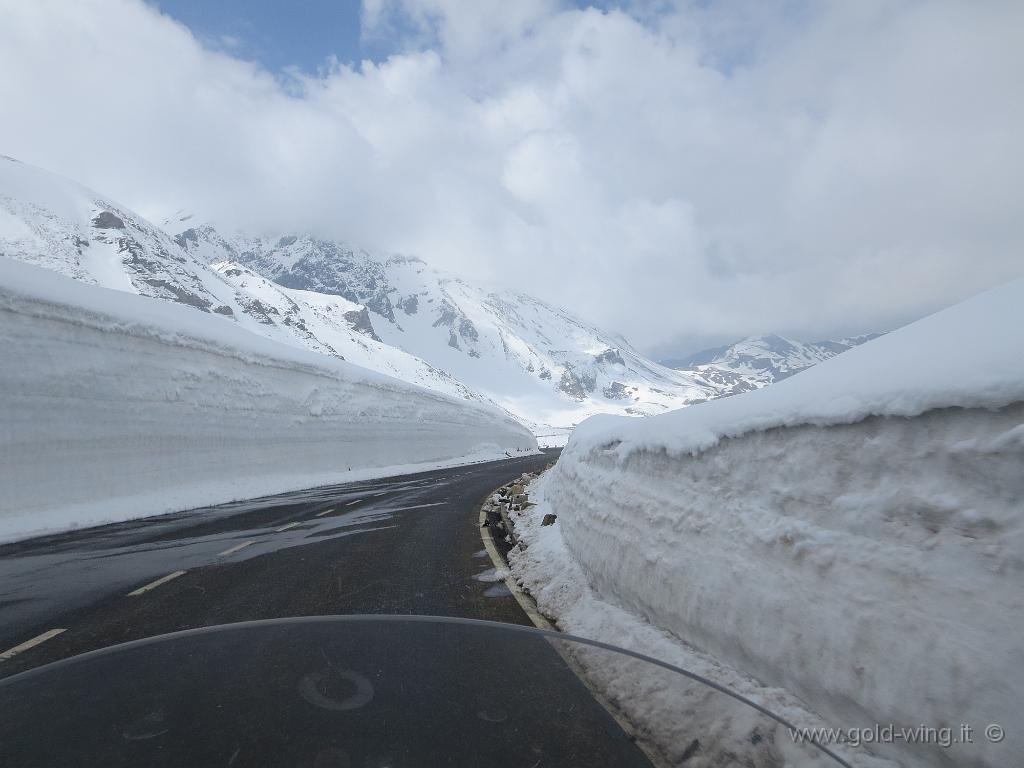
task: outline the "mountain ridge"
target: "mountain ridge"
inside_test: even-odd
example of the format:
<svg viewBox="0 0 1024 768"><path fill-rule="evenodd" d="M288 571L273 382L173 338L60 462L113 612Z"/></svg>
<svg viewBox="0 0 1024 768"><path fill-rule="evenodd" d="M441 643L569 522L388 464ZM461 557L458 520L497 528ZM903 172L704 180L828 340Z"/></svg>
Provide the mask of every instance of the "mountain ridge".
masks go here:
<svg viewBox="0 0 1024 768"><path fill-rule="evenodd" d="M723 383L734 379L740 386L750 385L755 389L783 379L883 335L882 333L868 333L856 336L812 342L803 342L772 334L746 337L730 344L698 351L682 358L661 360L661 364L677 370L699 373Z"/></svg>
<svg viewBox="0 0 1024 768"><path fill-rule="evenodd" d="M299 232L257 236L225 232L187 212L179 212L158 226L100 194L64 177L12 160L0 160L0 255L36 264L83 281L192 307L276 341L330 355L436 391L497 406L552 444L562 444L576 424L593 414L652 415L764 385L839 350L845 342L823 342L788 359L779 349L790 341L775 337L775 349L732 346L731 357L676 370L648 359L619 335L600 329L543 300L498 286L483 287L434 268L415 256L373 253L344 243Z"/></svg>
<svg viewBox="0 0 1024 768"><path fill-rule="evenodd" d="M224 235L212 223L196 224L193 217L182 216L165 224L184 249L218 267L228 259L278 284L299 290L339 296L366 306L373 331L388 344L422 358L524 420L537 432L566 435L577 422L596 412L649 415L719 395L720 387L701 376L673 371L648 360L618 335L596 328L560 308L524 293L493 287L481 287L430 266L415 256L372 254L362 249L296 232L257 237L240 234Z"/></svg>

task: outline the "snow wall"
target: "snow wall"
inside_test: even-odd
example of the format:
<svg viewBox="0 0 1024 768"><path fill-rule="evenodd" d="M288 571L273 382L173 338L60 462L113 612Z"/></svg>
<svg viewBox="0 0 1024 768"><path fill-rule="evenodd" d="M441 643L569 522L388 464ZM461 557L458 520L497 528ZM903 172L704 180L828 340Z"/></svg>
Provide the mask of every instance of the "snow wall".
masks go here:
<svg viewBox="0 0 1024 768"><path fill-rule="evenodd" d="M436 393L328 357L288 347L239 329L226 319L173 304L82 284L45 270L0 257L0 538L12 539L47 530L156 514L347 480L538 451L534 436L499 411Z"/></svg>
<svg viewBox="0 0 1024 768"><path fill-rule="evenodd" d="M912 765L961 766L1024 765L1024 334L1024 282L1017 282L957 305L766 389L639 421L599 416L580 425L549 478L546 491L568 549L597 594L770 685L788 688L836 727L908 726L973 726L975 743L949 746L903 744L876 750ZM990 723L1002 726L1006 739L993 744L982 733Z"/></svg>

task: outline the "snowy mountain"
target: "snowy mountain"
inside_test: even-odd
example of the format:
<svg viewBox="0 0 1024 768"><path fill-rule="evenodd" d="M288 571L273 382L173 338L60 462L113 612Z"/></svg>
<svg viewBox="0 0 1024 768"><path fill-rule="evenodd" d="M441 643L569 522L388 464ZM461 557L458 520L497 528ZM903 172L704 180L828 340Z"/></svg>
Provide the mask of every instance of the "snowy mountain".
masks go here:
<svg viewBox="0 0 1024 768"><path fill-rule="evenodd" d="M301 234L254 237L241 234L226 235L210 224L196 224L191 216L181 214L164 223L182 249L229 278L242 269L248 289L258 275L267 282L261 290L290 290L290 295L338 297L366 308L364 331L446 373L478 395L503 407L551 442L559 442L578 421L596 413L650 415L721 395L726 389L699 373L674 371L649 361L621 338L593 327L557 308L529 296L498 288L485 289L432 268L417 258L402 256L380 257L346 245Z"/></svg>
<svg viewBox="0 0 1024 768"><path fill-rule="evenodd" d="M178 303L219 316L262 336L353 362L361 366L462 398L497 404L553 444L562 441L575 424L594 413L650 415L720 395L727 389L697 372L674 371L647 360L621 338L598 329L532 297L500 289L484 289L431 268L413 257L379 257L340 243L297 233L257 237L223 233L182 213L159 228L123 206L79 184L5 157L0 163L0 255L45 267L85 282Z"/></svg>
<svg viewBox="0 0 1024 768"><path fill-rule="evenodd" d="M879 337L878 332L841 339L807 343L788 339L775 334L748 337L730 345L703 350L683 358L663 360L661 364L674 369L694 373L730 390L729 395L762 387L829 359L856 346Z"/></svg>
<svg viewBox="0 0 1024 768"><path fill-rule="evenodd" d="M182 251L163 231L132 212L71 181L0 155L0 254L61 273L84 282L156 298L172 300L208 312L231 316L235 315L230 288L200 263Z"/></svg>
<svg viewBox="0 0 1024 768"><path fill-rule="evenodd" d="M713 362L678 371L648 360L620 337L597 328L548 303L501 287L484 288L434 269L414 257L380 255L302 233L255 236L222 231L187 214L178 214L159 227L98 193L55 174L5 158L0 161L0 255L38 265L88 283L179 303L222 318L261 336L334 357L444 393L501 407L549 444L561 444L575 425L593 414L652 415L765 384L831 353L826 343L798 353L773 351L770 366L761 350L742 350L736 345Z"/></svg>
<svg viewBox="0 0 1024 768"><path fill-rule="evenodd" d="M0 158L0 255L40 266L91 284L179 303L221 316L261 336L344 359L388 375L466 399L486 400L448 375L417 358L380 341L374 334L365 308L341 298L287 289L236 265L213 268L184 249L164 231L128 209L75 182L8 158Z"/></svg>

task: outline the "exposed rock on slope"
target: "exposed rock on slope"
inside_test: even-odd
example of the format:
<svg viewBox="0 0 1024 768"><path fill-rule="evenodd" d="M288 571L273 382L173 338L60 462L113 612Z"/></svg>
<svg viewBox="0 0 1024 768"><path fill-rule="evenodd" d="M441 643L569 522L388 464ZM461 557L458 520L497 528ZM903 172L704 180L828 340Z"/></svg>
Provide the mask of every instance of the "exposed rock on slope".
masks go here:
<svg viewBox="0 0 1024 768"><path fill-rule="evenodd" d="M223 317L259 335L354 362L365 367L448 394L482 402L487 400L446 374L414 356L379 341L365 306L339 296L289 289L260 276L233 259L210 265L204 257L210 254L240 256L232 243L221 239L211 230L185 232L174 238L131 211L70 180L4 157L0 162L0 255L46 268L87 283L174 302ZM189 252L201 246L208 250L197 254Z"/></svg>
<svg viewBox="0 0 1024 768"><path fill-rule="evenodd" d="M552 444L562 443L575 424L592 414L650 415L763 385L831 352L825 347L795 355L772 341L761 352L737 349L713 363L681 371L654 364L621 339L534 297L498 288L483 288L433 269L414 257L379 257L357 248L299 233L258 237L223 233L189 215L178 215L164 223L170 235L128 210L71 181L14 161L0 160L0 254L45 267L86 282L171 301L222 316L258 334L296 346L339 357L380 372L464 398L497 404Z"/></svg>
<svg viewBox="0 0 1024 768"><path fill-rule="evenodd" d="M197 225L190 218L166 223L170 229L185 227L176 238L192 255L212 262L237 261L276 284L341 297L366 306L375 334L388 344L416 356L446 372L483 397L498 404L553 442L559 442L578 421L594 413L653 414L717 396L728 389L701 374L673 371L648 360L620 338L600 330L544 302L512 291L483 288L433 269L417 258L400 256L378 258L368 252L298 234L268 237L226 236L210 225Z"/></svg>
<svg viewBox="0 0 1024 768"><path fill-rule="evenodd" d="M709 349L683 358L664 360L662 364L677 370L688 371L702 376L712 382L727 389L727 394L735 394L764 386L788 377L881 335L877 332L849 338L808 343L791 340L774 334L749 337L728 346Z"/></svg>

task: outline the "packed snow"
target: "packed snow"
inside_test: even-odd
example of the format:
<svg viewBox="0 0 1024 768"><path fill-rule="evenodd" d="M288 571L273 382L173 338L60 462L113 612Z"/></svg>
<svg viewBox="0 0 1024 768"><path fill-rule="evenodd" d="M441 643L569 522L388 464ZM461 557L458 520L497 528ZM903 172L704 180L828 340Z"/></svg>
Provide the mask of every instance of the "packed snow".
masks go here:
<svg viewBox="0 0 1024 768"><path fill-rule="evenodd" d="M559 517L511 561L540 604L571 629L615 642L632 636L604 614L617 611L720 663L794 696L833 726L848 728L884 724L975 727L975 743L949 746L898 744L871 748L906 765L1001 766L1024 763L1024 458L1024 280L985 293L857 348L765 389L642 420L598 416L581 425L544 483L544 503L529 510L531 521L550 511ZM1006 740L992 744L981 733L992 722L1004 727ZM595 612L582 593L611 607Z"/></svg>
<svg viewBox="0 0 1024 768"><path fill-rule="evenodd" d="M1024 280L1018 280L980 295L890 333L765 389L678 410L655 419L628 421L607 417L592 418L574 432L572 444L575 453L603 445L624 459L634 450L665 450L674 456L703 451L725 437L736 437L752 431L807 424L814 425L849 424L873 415L912 417L937 408L997 408L1024 400L1024 297Z"/></svg>
<svg viewBox="0 0 1024 768"><path fill-rule="evenodd" d="M565 644L564 650L570 652L590 682L627 718L648 747L661 757L663 764L705 768L741 765L751 768L780 768L786 766L830 768L838 763L808 745L795 743L784 726L706 685L629 658ZM652 624L640 613L618 604L613 595L602 594L591 584L583 564L570 553L561 530L565 523L560 517L554 525L542 526L543 517L556 509L548 497L555 476L549 471L527 487L532 506L511 515L520 544L508 553L513 575L531 594L543 613L555 619L560 630L642 653L704 677L760 705L798 728L827 728L827 724L793 693L761 682L736 667L681 640L679 636ZM837 745L829 747L856 768L897 768L894 762Z"/></svg>
<svg viewBox="0 0 1024 768"><path fill-rule="evenodd" d="M531 433L495 408L437 393L325 356L287 346L250 333L227 318L167 302L93 286L5 258L0 258L0 351L5 362L0 371L0 538L12 539L67 526L107 522L402 471L535 452L538 446Z"/></svg>

